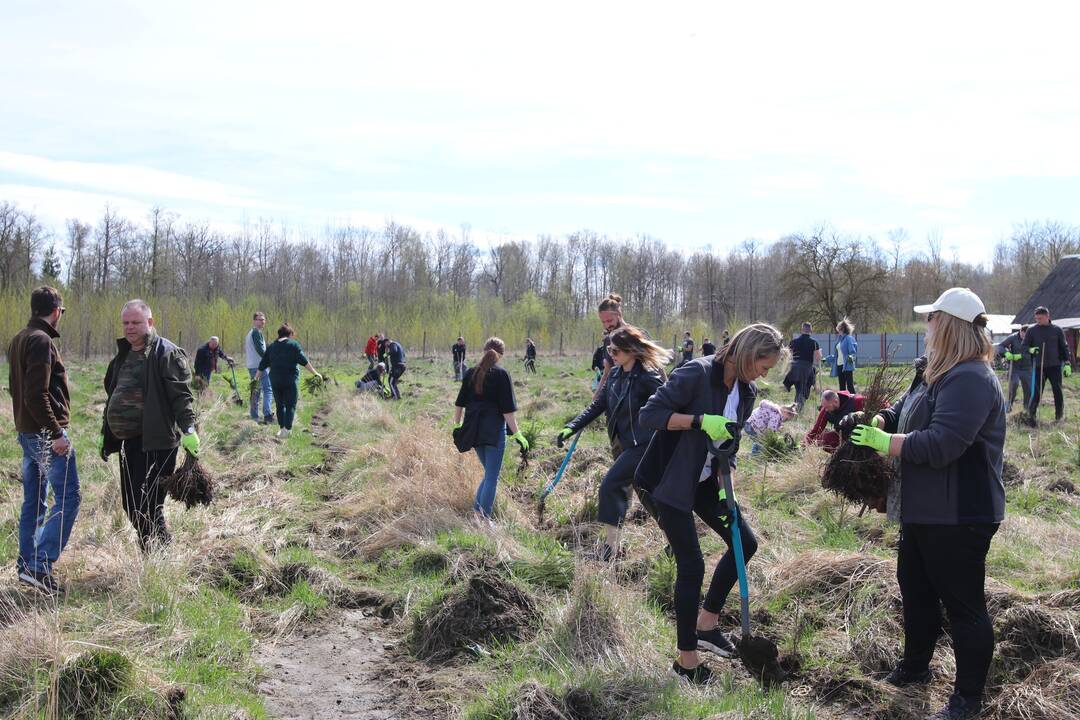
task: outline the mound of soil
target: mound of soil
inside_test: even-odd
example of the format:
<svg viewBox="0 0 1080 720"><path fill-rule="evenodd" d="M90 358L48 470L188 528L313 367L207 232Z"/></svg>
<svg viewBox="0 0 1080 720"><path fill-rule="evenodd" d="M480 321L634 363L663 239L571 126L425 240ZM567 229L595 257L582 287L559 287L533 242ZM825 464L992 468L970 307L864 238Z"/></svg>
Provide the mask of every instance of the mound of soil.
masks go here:
<svg viewBox="0 0 1080 720"><path fill-rule="evenodd" d="M488 643L527 639L536 633L541 614L534 598L497 572L485 569L472 575L449 591L443 599L417 618L410 634L410 642L416 655L422 659L441 662Z"/></svg>
<svg viewBox="0 0 1080 720"><path fill-rule="evenodd" d="M1047 485L1047 490L1054 492L1072 495L1077 494L1077 490L1075 484L1066 478L1060 478Z"/></svg>
<svg viewBox="0 0 1080 720"><path fill-rule="evenodd" d="M1003 482L1006 487L1013 487L1023 485L1023 473L1017 466L1008 460L1003 460L1002 477Z"/></svg>

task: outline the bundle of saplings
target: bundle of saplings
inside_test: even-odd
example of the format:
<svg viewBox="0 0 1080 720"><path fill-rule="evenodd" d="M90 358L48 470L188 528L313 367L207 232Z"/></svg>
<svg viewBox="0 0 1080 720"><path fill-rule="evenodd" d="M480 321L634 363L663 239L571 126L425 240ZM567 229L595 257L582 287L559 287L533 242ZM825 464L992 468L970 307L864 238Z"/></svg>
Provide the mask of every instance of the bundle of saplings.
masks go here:
<svg viewBox="0 0 1080 720"><path fill-rule="evenodd" d="M840 423L838 429L841 435L841 442L828 461L822 476L822 487L854 502L882 509L894 474L892 462L871 448L851 443L851 433L859 423L869 424L875 415L890 405L906 387L910 374L910 367L890 365L888 358L883 358L881 362L873 368L865 390L862 394L864 399L863 410L854 417Z"/></svg>
<svg viewBox="0 0 1080 720"><path fill-rule="evenodd" d="M165 489L171 499L184 503L187 510L200 504L209 506L213 497L213 480L195 457L189 453L185 452L185 460L177 470L163 481Z"/></svg>

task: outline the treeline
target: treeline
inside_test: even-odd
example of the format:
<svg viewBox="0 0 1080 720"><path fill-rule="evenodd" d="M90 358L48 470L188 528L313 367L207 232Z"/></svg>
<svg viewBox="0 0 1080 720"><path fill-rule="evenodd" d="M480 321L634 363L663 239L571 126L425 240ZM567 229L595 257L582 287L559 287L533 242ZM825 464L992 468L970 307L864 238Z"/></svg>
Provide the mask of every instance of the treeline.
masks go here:
<svg viewBox="0 0 1080 720"><path fill-rule="evenodd" d="M255 308L266 310L272 327L285 318L295 325L307 346L323 352L354 350L371 330L387 329L415 353L425 346L445 351L460 332L474 348L489 334L499 334L515 349L530 335L544 351L588 349L600 338L594 307L610 289L623 295L627 318L665 341L689 328L699 340L752 318L773 322L790 331L806 318L828 325L846 314L864 331L904 330L915 320L910 307L955 284L971 287L984 298L990 312L1013 314L1062 255L1080 252L1080 229L1057 222L1024 223L989 250L986 265L974 265L946 257L940 239L931 237L916 251L902 230L883 238L848 235L827 227L766 242L749 239L722 251L679 252L652 236L612 237L589 231L481 246L467 232L429 234L391 221L381 228L335 226L311 234L263 221L234 232L222 232L156 207L146 218L125 218L108 206L96 220L69 219L64 228L47 228L30 212L11 203L0 203L0 321L9 336L25 321L27 288L44 280L62 284L70 311L63 321L66 351L97 355L109 352L118 333L118 310L125 298L147 298L164 332L191 348L213 333L222 337L226 351L236 350Z"/></svg>

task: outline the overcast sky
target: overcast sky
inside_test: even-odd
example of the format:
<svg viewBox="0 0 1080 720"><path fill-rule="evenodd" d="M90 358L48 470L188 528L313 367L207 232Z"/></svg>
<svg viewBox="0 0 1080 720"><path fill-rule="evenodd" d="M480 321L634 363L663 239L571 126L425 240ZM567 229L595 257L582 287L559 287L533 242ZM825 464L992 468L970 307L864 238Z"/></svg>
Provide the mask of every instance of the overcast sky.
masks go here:
<svg viewBox="0 0 1080 720"><path fill-rule="evenodd" d="M683 248L727 248L751 236L768 241L827 222L838 229L885 238L892 228L905 228L916 251L933 232L962 258L982 261L1017 222L1047 218L1080 224L1080 60L1076 53L1076 3L660 2L428 3L398 2L37 2L4 0L0 12L0 200L15 201L59 230L66 217L96 218L106 202L140 218L154 204L226 227L268 218L305 228L346 221L380 226L385 219L456 230L466 222L480 235L517 237L587 228L610 234L648 233Z"/></svg>

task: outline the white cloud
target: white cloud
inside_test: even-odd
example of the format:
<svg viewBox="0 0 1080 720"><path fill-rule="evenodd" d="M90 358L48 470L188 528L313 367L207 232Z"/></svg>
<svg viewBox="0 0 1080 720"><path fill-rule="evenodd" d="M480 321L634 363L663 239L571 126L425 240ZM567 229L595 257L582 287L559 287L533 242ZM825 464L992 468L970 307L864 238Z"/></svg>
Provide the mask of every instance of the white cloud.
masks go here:
<svg viewBox="0 0 1080 720"><path fill-rule="evenodd" d="M241 207L257 207L253 190L145 167L118 164L60 161L31 155L0 151L0 171L46 180L54 183L79 186L99 191L154 198L187 200L216 205L227 205Z"/></svg>

